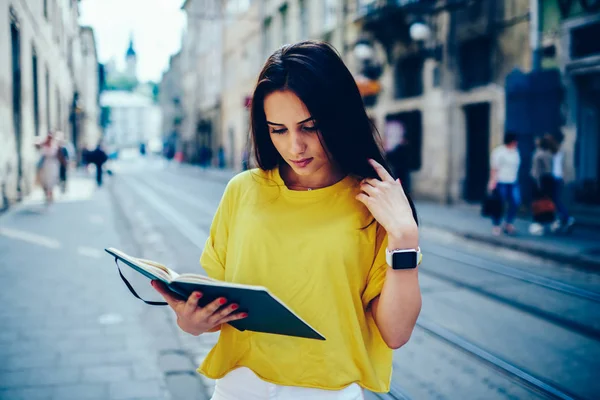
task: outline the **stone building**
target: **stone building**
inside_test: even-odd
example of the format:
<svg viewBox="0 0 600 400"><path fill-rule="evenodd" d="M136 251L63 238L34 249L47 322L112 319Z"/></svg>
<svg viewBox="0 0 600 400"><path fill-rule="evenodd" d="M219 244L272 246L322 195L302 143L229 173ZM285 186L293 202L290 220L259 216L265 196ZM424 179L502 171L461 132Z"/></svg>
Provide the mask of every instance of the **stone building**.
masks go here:
<svg viewBox="0 0 600 400"><path fill-rule="evenodd" d="M184 117L182 122L181 131L180 148L186 160L193 163L208 164L218 152L221 145L220 139L222 66L223 5L221 0L186 0L182 6L187 18L187 23L183 39L181 53L182 108Z"/></svg>
<svg viewBox="0 0 600 400"><path fill-rule="evenodd" d="M553 0L538 0L539 5L540 57L540 67L544 70L559 70L564 92L561 120L565 123L561 130L564 136L563 148L566 154L566 163L565 176L572 199L575 203L596 209L596 215L600 201L600 3L578 0L565 1ZM593 210L586 210L582 207L583 212Z"/></svg>
<svg viewBox="0 0 600 400"><path fill-rule="evenodd" d="M380 82L383 89L369 110L389 149L403 142L406 161L402 167L409 171L411 191L417 196L448 202L481 200L485 192L489 174L489 156L492 148L503 142L505 115L505 94L504 85L506 77L515 67L525 70L530 69L529 24L529 0L491 0L471 1L448 0L395 3L364 1L355 19L360 27L359 39L371 44L375 51L375 61L383 66Z"/></svg>
<svg viewBox="0 0 600 400"><path fill-rule="evenodd" d="M85 143L84 131L96 136L92 128L82 131L78 127L81 116L97 114L97 102L80 102L81 96L78 77L82 67L93 73L94 67L89 65L91 55L84 56L80 28L78 24L78 0L48 0L40 1L12 0L0 2L0 28L3 32L0 36L0 83L0 177L0 209L21 198L32 190L34 183L34 170L38 156L33 144L37 136L44 135L51 130L62 130L73 143ZM89 45L94 36L87 33L85 42ZM98 79L96 74L89 79Z"/></svg>

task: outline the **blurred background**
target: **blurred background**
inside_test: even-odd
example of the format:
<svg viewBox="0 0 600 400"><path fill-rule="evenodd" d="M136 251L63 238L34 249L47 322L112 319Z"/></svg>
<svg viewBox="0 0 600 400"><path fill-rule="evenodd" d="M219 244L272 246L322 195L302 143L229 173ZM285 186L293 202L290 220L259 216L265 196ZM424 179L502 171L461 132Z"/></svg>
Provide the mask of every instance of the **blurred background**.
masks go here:
<svg viewBox="0 0 600 400"><path fill-rule="evenodd" d="M411 342L396 352L391 393L374 395L384 399L459 399L600 398L600 139L600 0L0 0L0 275L5 283L0 314L0 399L61 399L208 398L213 383L193 371L217 338L214 334L193 338L179 333L169 312L143 305L129 294L102 250L109 246L162 262L181 272L203 272L198 261L211 219L229 178L255 165L248 142L250 100L257 76L267 57L281 45L311 38L329 41L338 51L354 76L391 165L415 200L421 219L425 261L421 269L424 308ZM496 234L481 208L489 198L490 159L508 131L516 135L520 162L517 184L522 195L513 231ZM562 185L555 223L536 226L531 171L537 140L547 134L559 144L561 168L552 172ZM147 297L155 296L144 280L129 276ZM55 163L49 162L48 149L60 149Z"/></svg>

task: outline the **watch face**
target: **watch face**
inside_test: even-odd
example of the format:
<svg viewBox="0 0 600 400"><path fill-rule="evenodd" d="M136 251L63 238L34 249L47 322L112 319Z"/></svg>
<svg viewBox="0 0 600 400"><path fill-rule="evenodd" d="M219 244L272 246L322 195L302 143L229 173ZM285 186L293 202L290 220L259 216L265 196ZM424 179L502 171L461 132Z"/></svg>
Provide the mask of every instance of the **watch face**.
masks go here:
<svg viewBox="0 0 600 400"><path fill-rule="evenodd" d="M418 256L417 252L403 252L399 253L392 253L392 269L409 269L416 268L418 262L417 258Z"/></svg>

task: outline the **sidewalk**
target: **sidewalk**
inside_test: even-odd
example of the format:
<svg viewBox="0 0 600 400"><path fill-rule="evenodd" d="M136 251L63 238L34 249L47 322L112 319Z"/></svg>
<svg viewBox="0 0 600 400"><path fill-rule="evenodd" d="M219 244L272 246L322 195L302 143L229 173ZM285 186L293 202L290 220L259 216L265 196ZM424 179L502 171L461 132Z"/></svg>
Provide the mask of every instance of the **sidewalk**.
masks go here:
<svg viewBox="0 0 600 400"><path fill-rule="evenodd" d="M466 239L503 247L559 262L592 268L600 268L600 231L575 225L572 234L547 234L543 236L534 236L529 234L528 229L530 221L522 218L517 218L515 226L519 232L514 236L503 235L494 237L491 232L492 224L490 219L481 217L479 205L461 205L449 206L428 202L417 201L416 205L422 225L426 227L432 227L446 231Z"/></svg>
<svg viewBox="0 0 600 400"><path fill-rule="evenodd" d="M104 247L117 246L127 252L136 253L136 246L123 223L123 217L114 206L107 186L97 190L93 178L78 173L71 176L68 195L57 196L57 201L48 210L44 209L41 193L37 191L24 201L0 215L0 268L5 284L0 295L3 306L0 310L0 360L0 399L47 399L51 400L88 399L109 400L146 399L158 400L199 398L196 394L202 390L192 360L182 353L182 345L173 333L173 323L166 308L151 308L133 298L121 281L112 260L103 251ZM151 294L149 286L140 296ZM176 395L184 389L187 396Z"/></svg>
<svg viewBox="0 0 600 400"><path fill-rule="evenodd" d="M417 209L422 226L443 230L465 239L511 249L558 262L590 268L600 268L600 231L581 224L576 224L571 235L549 234L542 236L533 236L528 233L530 220L519 218L514 222L519 234L515 236L502 235L497 237L491 234L491 220L480 216L480 205L469 205L465 204L451 206L425 201L416 201ZM227 181L237 173L231 170L211 168L203 169L193 166L182 164L181 168L199 176L214 180Z"/></svg>

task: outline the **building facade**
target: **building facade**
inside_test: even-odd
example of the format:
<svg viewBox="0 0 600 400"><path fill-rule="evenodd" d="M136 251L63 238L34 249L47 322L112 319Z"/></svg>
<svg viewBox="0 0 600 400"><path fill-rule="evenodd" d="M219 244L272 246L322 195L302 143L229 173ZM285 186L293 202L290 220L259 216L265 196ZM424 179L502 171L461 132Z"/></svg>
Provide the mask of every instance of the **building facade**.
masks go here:
<svg viewBox="0 0 600 400"><path fill-rule="evenodd" d="M77 77L84 59L78 17L78 0L50 0L38 1L12 0L0 2L0 29L4 30L0 37L0 51L3 55L0 65L0 140L3 144L0 148L0 209L18 200L31 191L34 184L35 166L38 156L34 146L35 138L52 130L62 130L73 143L86 142L81 133L74 124L77 109L85 113L79 101L80 96ZM88 115L97 114L97 103L87 103Z"/></svg>
<svg viewBox="0 0 600 400"><path fill-rule="evenodd" d="M138 148L142 145L146 145L161 138L162 115L162 111L159 105L154 103L152 98L144 93L127 91L112 90L110 91L105 91L101 94L100 103L102 107L110 110L110 122L105 129L103 140L104 144L111 149L117 149Z"/></svg>
<svg viewBox="0 0 600 400"><path fill-rule="evenodd" d="M261 49L262 15L261 5L259 1L242 0L230 0L225 3L225 16L223 34L223 62L222 103L221 141L223 148L222 156L227 166L238 170L247 165L250 155L250 150L248 146L249 124L249 105L253 89L256 83L257 76L264 61Z"/></svg>
<svg viewBox="0 0 600 400"><path fill-rule="evenodd" d="M181 85L182 81L181 64L181 52L170 57L169 66L167 70L163 73L159 86L159 104L162 111L162 121L161 132L163 144L167 145L170 149L165 148L165 155L171 154L173 157L179 139L181 128L181 124L184 116L182 106L182 98L183 94Z"/></svg>
<svg viewBox="0 0 600 400"><path fill-rule="evenodd" d="M187 23L182 42L181 57L182 107L184 117L182 121L181 129L180 148L184 160L192 163L211 164L222 146L220 139L221 121L221 97L223 50L222 38L223 34L223 2L219 0L186 0L182 6L187 18Z"/></svg>
<svg viewBox="0 0 600 400"><path fill-rule="evenodd" d="M570 188L570 193L573 201L582 205L600 206L600 2L593 2L582 0L560 1L556 0L539 0L540 53L541 67L546 70L559 70L564 88L563 117L564 124L562 131L564 138L563 148L566 154L565 178Z"/></svg>

